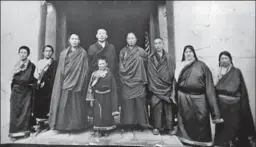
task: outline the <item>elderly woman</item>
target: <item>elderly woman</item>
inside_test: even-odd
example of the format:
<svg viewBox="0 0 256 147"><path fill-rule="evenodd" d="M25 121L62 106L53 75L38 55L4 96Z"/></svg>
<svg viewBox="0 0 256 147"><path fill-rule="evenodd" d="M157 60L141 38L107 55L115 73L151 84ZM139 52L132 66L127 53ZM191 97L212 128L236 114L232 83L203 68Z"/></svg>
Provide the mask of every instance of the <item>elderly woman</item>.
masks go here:
<svg viewBox="0 0 256 147"><path fill-rule="evenodd" d="M33 93L33 85L36 81L33 76L33 74L35 70L35 65L27 58L30 54L30 49L26 46L21 46L18 51L19 55L20 55L20 59L16 65L15 65L11 87L10 109L10 120L9 137L13 138L26 136L30 133L31 123L31 105Z"/></svg>
<svg viewBox="0 0 256 147"><path fill-rule="evenodd" d="M189 45L184 48L181 65L176 67L178 68L175 72L175 77L177 81L177 89L178 113L178 127L177 134L181 141L185 144L200 146L213 146L212 140L211 133L210 119L209 114L211 114L214 123L220 123L223 121L220 117L219 109L217 104L217 100L216 96L211 72L207 66L204 62L198 60L193 46Z"/></svg>
<svg viewBox="0 0 256 147"><path fill-rule="evenodd" d="M61 52L58 65L56 74L52 93L50 111L49 118L49 122L50 128L55 130L62 131L79 131L87 128L88 124L87 117L87 107L85 102L87 79L89 69L88 68L88 59L87 52L79 45L80 41L78 34L72 34L69 39L70 46L66 49Z"/></svg>
<svg viewBox="0 0 256 147"><path fill-rule="evenodd" d="M218 81L216 85L216 92L218 96L220 109L220 113L225 121L223 124L217 124L215 134L215 146L223 146L228 147L233 145L238 146L249 146L249 140L247 139L252 139L256 133L250 108L248 95L247 90L243 76L241 71L233 65L231 53L224 51L219 54L219 66Z"/></svg>

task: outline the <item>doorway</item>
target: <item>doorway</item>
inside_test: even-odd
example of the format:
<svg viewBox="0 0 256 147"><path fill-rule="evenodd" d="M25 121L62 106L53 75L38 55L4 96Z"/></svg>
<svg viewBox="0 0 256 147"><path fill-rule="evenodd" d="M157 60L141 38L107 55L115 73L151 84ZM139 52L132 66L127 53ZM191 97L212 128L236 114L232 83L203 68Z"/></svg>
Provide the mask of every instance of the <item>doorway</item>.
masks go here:
<svg viewBox="0 0 256 147"><path fill-rule="evenodd" d="M66 15L67 31L67 38L70 34L74 33L78 34L80 37L82 47L87 50L89 46L97 41L96 37L96 33L99 28L103 28L107 30L108 34L108 42L114 45L116 49L116 53L119 54L120 50L126 45L126 37L127 33L131 32L135 33L138 40L136 44L143 48L144 48L145 35L145 31L149 32L150 26L150 14L154 13L157 8L156 2L146 1L76 1L68 2L62 2L61 5L56 4L58 8L62 7L61 10L64 10Z"/></svg>

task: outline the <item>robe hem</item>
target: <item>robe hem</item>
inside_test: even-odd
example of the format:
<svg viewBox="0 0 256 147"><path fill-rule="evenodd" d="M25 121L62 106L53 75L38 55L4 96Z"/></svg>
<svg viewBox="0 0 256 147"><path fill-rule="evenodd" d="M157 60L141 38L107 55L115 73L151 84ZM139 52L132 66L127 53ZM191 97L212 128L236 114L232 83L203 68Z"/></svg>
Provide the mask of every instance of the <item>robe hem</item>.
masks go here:
<svg viewBox="0 0 256 147"><path fill-rule="evenodd" d="M112 130L116 128L116 125L112 125L114 126L104 127L93 126L94 131L95 130Z"/></svg>
<svg viewBox="0 0 256 147"><path fill-rule="evenodd" d="M179 137L180 141L188 144L202 146L212 146L213 144L213 142L202 142L189 140L181 137Z"/></svg>

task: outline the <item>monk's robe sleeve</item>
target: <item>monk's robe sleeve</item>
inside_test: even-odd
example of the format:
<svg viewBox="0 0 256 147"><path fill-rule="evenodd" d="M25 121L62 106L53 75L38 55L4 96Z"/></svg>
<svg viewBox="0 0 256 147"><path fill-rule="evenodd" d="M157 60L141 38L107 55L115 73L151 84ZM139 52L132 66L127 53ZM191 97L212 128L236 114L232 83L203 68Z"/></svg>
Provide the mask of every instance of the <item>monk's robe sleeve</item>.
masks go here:
<svg viewBox="0 0 256 147"><path fill-rule="evenodd" d="M113 117L115 115L121 114L118 112L118 104L117 91L115 78L112 76L111 79L112 79L111 82L112 80L111 85L111 95L112 109L112 113Z"/></svg>
<svg viewBox="0 0 256 147"><path fill-rule="evenodd" d="M177 104L176 93L176 88L175 90L176 86L176 82L175 78L173 78L172 87L171 95L170 98L174 104Z"/></svg>
<svg viewBox="0 0 256 147"><path fill-rule="evenodd" d="M206 94L206 98L208 102L210 109L211 115L213 120L218 119L220 119L220 115L219 108L217 102L217 100L214 86L213 81L212 74L208 67L206 66L204 67L205 85L206 89L205 89Z"/></svg>
<svg viewBox="0 0 256 147"><path fill-rule="evenodd" d="M239 69L240 75L240 88L239 88L241 95L241 114L240 114L242 122L241 128L243 133L242 134L250 136L255 136L256 138L256 132L254 124L253 118L250 107L248 94L246 85L244 79L244 78L240 70Z"/></svg>
<svg viewBox="0 0 256 147"><path fill-rule="evenodd" d="M86 101L93 101L94 100L93 93L93 87L91 86L93 82L95 79L93 73L92 75L89 82L86 96Z"/></svg>

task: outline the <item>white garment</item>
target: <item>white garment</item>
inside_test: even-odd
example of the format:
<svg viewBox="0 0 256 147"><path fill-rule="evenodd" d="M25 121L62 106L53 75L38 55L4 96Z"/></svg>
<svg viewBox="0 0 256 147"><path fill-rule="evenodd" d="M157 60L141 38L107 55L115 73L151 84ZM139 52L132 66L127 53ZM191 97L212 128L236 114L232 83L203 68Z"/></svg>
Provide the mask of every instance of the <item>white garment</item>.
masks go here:
<svg viewBox="0 0 256 147"><path fill-rule="evenodd" d="M47 71L47 70L51 64L53 60L52 58L48 59L44 59L46 58L39 60L36 65L36 68L34 73L34 77L37 79L38 79L40 74L42 73L40 72L46 71Z"/></svg>
<svg viewBox="0 0 256 147"><path fill-rule="evenodd" d="M186 60L179 63L176 67L177 67L175 71L175 78L178 83L178 81L181 71L184 70L182 69L195 61L195 59L194 59L190 61L186 61Z"/></svg>
<svg viewBox="0 0 256 147"><path fill-rule="evenodd" d="M106 42L105 41L103 42L99 42L100 45L104 48L105 48Z"/></svg>

